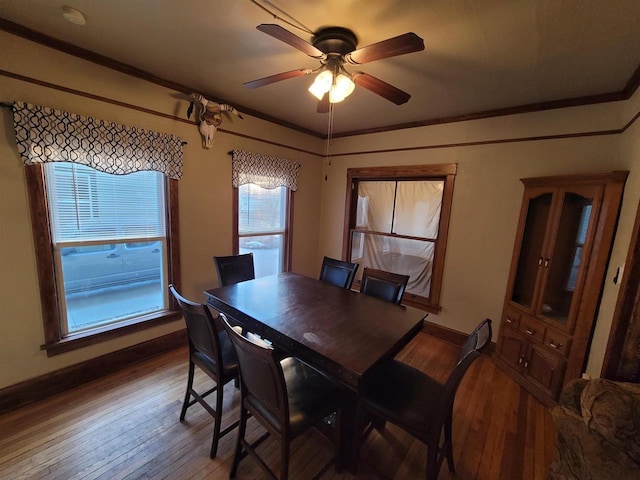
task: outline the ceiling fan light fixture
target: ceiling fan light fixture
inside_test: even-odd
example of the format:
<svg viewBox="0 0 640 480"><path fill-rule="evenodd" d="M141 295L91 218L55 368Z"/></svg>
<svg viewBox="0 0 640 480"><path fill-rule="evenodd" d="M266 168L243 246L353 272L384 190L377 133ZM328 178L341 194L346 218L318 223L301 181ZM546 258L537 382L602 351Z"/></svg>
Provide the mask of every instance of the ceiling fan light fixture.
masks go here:
<svg viewBox="0 0 640 480"><path fill-rule="evenodd" d="M334 76L334 73L328 69L322 71L316 78L308 90L320 101L328 91L329 95L329 99L330 103L337 103L342 101L354 91L355 85L351 78L347 74L340 73Z"/></svg>
<svg viewBox="0 0 640 480"><path fill-rule="evenodd" d="M324 70L318 74L312 84L309 88L309 92L313 94L318 100L322 100L325 94L331 89L333 82L333 73L329 70Z"/></svg>
<svg viewBox="0 0 640 480"><path fill-rule="evenodd" d="M331 103L337 103L343 101L347 97L353 92L355 88L355 84L349 76L341 73L337 75L337 76L333 85L332 85L329 93L330 97L329 99Z"/></svg>
<svg viewBox="0 0 640 480"><path fill-rule="evenodd" d="M320 67L314 70L308 69L299 69L270 76L244 83L247 88L255 88L315 72L320 72L309 90L319 101L317 111L322 114L329 111L330 104L342 101L354 91L354 78L358 85L398 105L406 103L412 97L407 93L371 75L361 72L351 75L342 67L345 63L357 65L424 50L424 40L411 32L381 41L361 48L357 48L357 37L350 29L339 27L328 27L319 29L314 33L312 44L277 24L260 24L257 29L297 49L320 62ZM311 33L309 29L305 28L307 32Z"/></svg>

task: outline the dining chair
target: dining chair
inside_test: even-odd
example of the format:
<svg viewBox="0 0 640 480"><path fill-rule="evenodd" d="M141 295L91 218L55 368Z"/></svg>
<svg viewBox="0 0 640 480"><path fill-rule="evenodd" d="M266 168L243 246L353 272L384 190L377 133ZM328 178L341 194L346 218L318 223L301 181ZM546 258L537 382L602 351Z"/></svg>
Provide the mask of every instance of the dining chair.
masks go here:
<svg viewBox="0 0 640 480"><path fill-rule="evenodd" d="M219 280L220 286L225 286L256 278L255 274L253 253L227 256L214 256L213 258Z"/></svg>
<svg viewBox="0 0 640 480"><path fill-rule="evenodd" d="M336 286L343 288L350 289L356 274L359 264L339 260L324 256L319 279Z"/></svg>
<svg viewBox="0 0 640 480"><path fill-rule="evenodd" d="M240 461L247 453L253 457L270 479L288 480L289 457L291 441L333 412L339 411L340 391L336 385L321 373L294 357L281 358L273 347L241 335L230 325L226 317L221 313L222 322L235 347L239 363L241 383L241 398L240 419L237 442L230 478L234 478ZM280 476L276 475L256 452L255 448L271 435L280 439ZM253 416L267 432L251 444L245 438L248 416ZM332 436L336 446L336 458L338 453L340 420L338 415L336 433Z"/></svg>
<svg viewBox="0 0 640 480"><path fill-rule="evenodd" d="M365 268L363 272L361 283L360 292L368 295L373 296L392 303L400 304L409 279L409 275L403 275L376 269L369 268Z"/></svg>
<svg viewBox="0 0 640 480"><path fill-rule="evenodd" d="M218 317L214 317L206 305L192 302L181 296L173 285L169 285L169 289L179 305L186 323L189 348L189 364L187 388L180 415L180 422L184 421L187 409L197 402L214 418L214 429L210 457L215 458L219 441L221 437L228 433L238 425L238 420L221 431L224 386L229 382L238 378L239 371L235 350L227 333L222 326ZM194 374L196 365L214 381L216 385L212 388L203 393L198 393L193 386ZM204 398L216 392L216 404L214 409Z"/></svg>
<svg viewBox="0 0 640 480"><path fill-rule="evenodd" d="M468 337L462 348L457 362L445 383L441 383L417 369L395 360L390 360L382 363L366 374L359 397L364 410L375 418L373 424L382 429L386 421L398 426L426 444L427 448L426 480L436 480L443 461L446 457L450 472L455 473L452 444L452 420L455 395L459 385L469 367L488 345L492 338L491 319L486 319L480 323Z"/></svg>

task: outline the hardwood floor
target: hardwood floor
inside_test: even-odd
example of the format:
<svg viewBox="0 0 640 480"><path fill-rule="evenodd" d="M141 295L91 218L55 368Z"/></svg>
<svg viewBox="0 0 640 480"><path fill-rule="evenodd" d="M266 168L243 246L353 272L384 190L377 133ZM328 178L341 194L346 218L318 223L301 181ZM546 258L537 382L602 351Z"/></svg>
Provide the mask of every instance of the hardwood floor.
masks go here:
<svg viewBox="0 0 640 480"><path fill-rule="evenodd" d="M57 396L0 416L0 479L12 479L224 479L228 477L236 436L235 431L222 438L216 460L208 459L212 430L212 419L199 405L191 407L183 424L177 421L187 379L187 348L149 360ZM453 477L444 464L439 479L487 479L524 480L543 479L554 454L555 431L548 410L493 364L492 359L482 356L469 370L459 389L455 402L453 438L457 474ZM425 476L426 447L392 425L381 432L373 431L363 448L358 474L338 473L331 467L323 476L323 480L359 479L419 479ZM459 347L422 333L400 353L399 358L441 380L445 379L456 360ZM290 477L294 480L310 479L331 459L332 446L316 432L312 431L292 443ZM239 393L230 383L225 391L225 424L237 418ZM245 458L240 465L237 478L242 480L265 478L251 458ZM260 448L271 466L278 464L278 445L269 439ZM256 439L262 432L255 421L250 420L248 430ZM197 383L208 384L208 377L198 374Z"/></svg>

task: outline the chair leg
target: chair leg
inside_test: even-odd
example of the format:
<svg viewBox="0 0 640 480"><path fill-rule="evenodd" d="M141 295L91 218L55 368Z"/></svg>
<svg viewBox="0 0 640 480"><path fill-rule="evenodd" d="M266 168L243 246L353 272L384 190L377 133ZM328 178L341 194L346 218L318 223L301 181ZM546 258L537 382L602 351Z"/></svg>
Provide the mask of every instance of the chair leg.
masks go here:
<svg viewBox="0 0 640 480"><path fill-rule="evenodd" d="M290 443L289 438L286 432L281 436L281 465L280 480L288 480L289 455L290 453Z"/></svg>
<svg viewBox="0 0 640 480"><path fill-rule="evenodd" d="M240 415L238 427L238 434L235 451L234 458L231 470L229 476L231 478L235 478L238 466L240 461L242 457L242 442L244 439L246 428L246 424L248 416L248 411L241 405L240 411Z"/></svg>
<svg viewBox="0 0 640 480"><path fill-rule="evenodd" d="M224 385L218 385L218 388L216 392L216 405L214 421L214 428L211 451L210 452L210 458L212 459L216 457L221 427L222 418L223 396Z"/></svg>
<svg viewBox="0 0 640 480"><path fill-rule="evenodd" d="M449 471L452 473L455 473L455 469L453 457L452 438L452 411L449 411L447 418L444 425L444 453L447 459Z"/></svg>
<svg viewBox="0 0 640 480"><path fill-rule="evenodd" d="M375 429L379 431L384 430L386 426L386 422L384 419L377 417L374 416L372 420L372 424Z"/></svg>
<svg viewBox="0 0 640 480"><path fill-rule="evenodd" d="M438 442L433 445L428 445L427 457L426 474L426 480L436 480L438 476L439 472L438 451Z"/></svg>
<svg viewBox="0 0 640 480"><path fill-rule="evenodd" d="M184 420L189 403L193 384L194 375L194 371L195 365L190 359L189 363L188 380L187 387L183 404L181 411L180 418L181 423Z"/></svg>

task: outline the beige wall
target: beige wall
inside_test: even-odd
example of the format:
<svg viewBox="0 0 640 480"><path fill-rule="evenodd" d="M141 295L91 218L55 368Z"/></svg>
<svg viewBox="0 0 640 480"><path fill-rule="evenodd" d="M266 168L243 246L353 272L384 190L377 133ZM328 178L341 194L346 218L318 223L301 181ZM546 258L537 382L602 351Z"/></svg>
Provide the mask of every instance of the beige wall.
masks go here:
<svg viewBox="0 0 640 480"><path fill-rule="evenodd" d="M469 332L484 317L494 318L497 333L513 249L523 189L520 178L566 174L591 173L625 169L631 171L625 192L620 227L608 273L588 370L591 375L599 375L618 289L611 281L617 266L624 261L640 192L640 144L637 124L624 135L606 135L494 143L511 139L565 135L575 133L621 129L639 109L631 107L640 94L628 102L621 102L410 129L394 132L333 140L331 150L338 153L323 166L329 180L323 182L320 252L338 256L342 248L342 230L347 168L368 166L457 163L458 169L455 185L441 297L442 312L428 316L429 321L463 332ZM339 156L346 153L401 149L407 147L433 147L416 150ZM495 142L482 145L467 145L474 142Z"/></svg>
<svg viewBox="0 0 640 480"><path fill-rule="evenodd" d="M629 244L640 200L640 122L636 121L620 138L621 148L621 164L619 168L630 171L626 184L616 236L613 247L601 303L589 360L586 371L590 376L599 376L601 370L616 303L619 295L619 287L612 282L618 267L624 265L629 248ZM629 119L638 113L640 105L640 92L637 93L625 107L629 114ZM630 105L634 107L635 111L629 109Z"/></svg>
<svg viewBox="0 0 640 480"><path fill-rule="evenodd" d="M177 135L189 143L184 150L184 175L179 184L182 286L184 295L204 301L203 289L216 287L217 280L211 256L230 254L232 249L231 186L231 161L227 151L238 149L278 156L298 161L302 164L294 205L294 238L293 270L310 275L317 275L318 240L321 157L218 131L212 150L203 150L196 126L0 75L0 102L19 100ZM0 388L28 379L183 328L181 321L49 358L39 349L44 339L35 259L24 170L16 149L11 112L7 109L0 109L0 222L2 226L0 248L0 302L3 306L0 323ZM176 92L110 70L19 38L0 32L0 69L92 94L184 118L188 103ZM224 120L221 128L305 150L322 151L321 140L244 115L244 121L233 117Z"/></svg>
<svg viewBox="0 0 640 480"><path fill-rule="evenodd" d="M631 170L601 308L588 372L598 375L618 290L610 281L617 265L624 261L640 192L640 143L637 124L622 135L614 135L443 147L438 146L621 128L638 110L639 94L629 101L434 126L332 140L331 151L337 153L430 146L437 148L379 154L335 155L330 162L314 155L219 131L212 150L202 150L196 126L0 75L0 102L20 100L178 135L186 141L184 178L180 181L180 218L183 291L187 296L203 299L202 290L217 284L211 256L231 252L231 198L229 149L242 149L289 158L302 163L299 189L295 197L293 271L316 276L322 255L341 256L346 169L359 166L458 163L442 294L442 312L428 320L467 333L484 316L499 320L510 262L522 192L521 177L627 169ZM0 221L2 228L0 247L0 301L3 306L0 322L0 388L180 329L181 321L50 358L39 348L44 340L24 169L17 154L10 111L2 108L0 130ZM0 69L184 118L187 104L178 93L0 32ZM247 116L243 120L225 119L222 128L314 152L324 152L321 140Z"/></svg>

